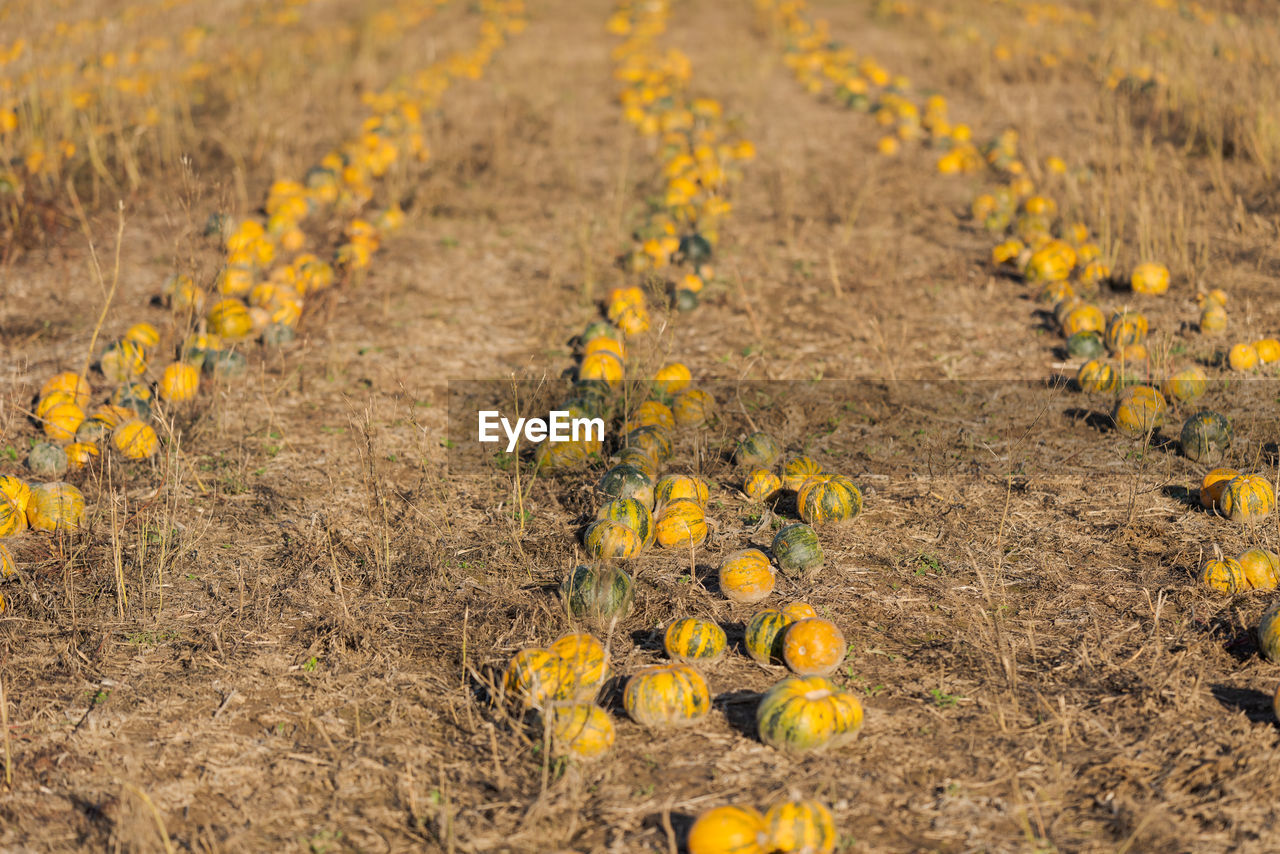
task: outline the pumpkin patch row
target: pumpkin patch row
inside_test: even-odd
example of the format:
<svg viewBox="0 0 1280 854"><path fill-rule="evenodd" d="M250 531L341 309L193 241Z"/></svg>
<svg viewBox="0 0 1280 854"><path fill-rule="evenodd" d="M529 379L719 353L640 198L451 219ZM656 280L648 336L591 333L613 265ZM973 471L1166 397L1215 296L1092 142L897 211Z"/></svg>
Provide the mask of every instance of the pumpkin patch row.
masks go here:
<svg viewBox="0 0 1280 854"><path fill-rule="evenodd" d="M688 854L769 854L773 852L796 852L804 854L827 854L834 851L838 841L833 816L825 804L812 800L791 800L777 803L763 814L749 806L726 805L712 808L700 814L690 829L687 847Z"/></svg>

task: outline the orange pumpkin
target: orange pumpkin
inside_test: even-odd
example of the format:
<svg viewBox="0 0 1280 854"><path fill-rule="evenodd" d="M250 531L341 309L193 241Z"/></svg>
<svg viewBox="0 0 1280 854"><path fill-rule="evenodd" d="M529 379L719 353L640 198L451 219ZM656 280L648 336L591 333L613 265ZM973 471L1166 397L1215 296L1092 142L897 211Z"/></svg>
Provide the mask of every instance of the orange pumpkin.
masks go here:
<svg viewBox="0 0 1280 854"><path fill-rule="evenodd" d="M759 549L749 548L732 553L722 561L718 573L720 591L731 601L747 604L757 603L768 597L773 591L776 579L775 574L768 557Z"/></svg>
<svg viewBox="0 0 1280 854"><path fill-rule="evenodd" d="M843 660L847 650L847 643L841 631L833 622L817 617L809 617L797 621L787 627L783 636L782 655L787 667L797 674L825 676L835 671Z"/></svg>
<svg viewBox="0 0 1280 854"><path fill-rule="evenodd" d="M761 502L766 501L782 489L782 481L776 474L766 469L756 469L749 474L744 483L743 490L752 500Z"/></svg>
<svg viewBox="0 0 1280 854"><path fill-rule="evenodd" d="M693 724L704 718L711 708L711 697L705 680L699 672L686 664L653 665L634 675L627 681L623 699L627 712L637 723L650 728L663 728Z"/></svg>
<svg viewBox="0 0 1280 854"><path fill-rule="evenodd" d="M1217 509L1223 493L1228 482L1232 479L1240 475L1239 471L1228 468L1216 468L1209 472L1203 479L1199 495L1202 506L1209 510Z"/></svg>
<svg viewBox="0 0 1280 854"><path fill-rule="evenodd" d="M657 540L660 546L669 548L702 544L706 539L708 531L705 512L700 504L688 499L677 499L663 507L659 513L656 524Z"/></svg>
<svg viewBox="0 0 1280 854"><path fill-rule="evenodd" d="M1268 590L1275 590L1280 579L1280 560L1275 553L1261 548L1252 548L1241 553L1237 559L1241 567L1248 585L1251 589Z"/></svg>
<svg viewBox="0 0 1280 854"><path fill-rule="evenodd" d="M710 809L698 816L690 829L687 844L687 854L767 854L775 849L768 847L768 833L764 817L752 807L721 806Z"/></svg>

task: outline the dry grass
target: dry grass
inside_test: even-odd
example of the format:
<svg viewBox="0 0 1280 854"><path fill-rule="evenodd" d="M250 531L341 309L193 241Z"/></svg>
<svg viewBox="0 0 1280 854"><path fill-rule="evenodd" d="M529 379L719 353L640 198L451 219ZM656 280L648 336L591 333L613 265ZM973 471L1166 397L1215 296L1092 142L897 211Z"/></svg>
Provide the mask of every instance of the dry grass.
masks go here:
<svg viewBox="0 0 1280 854"><path fill-rule="evenodd" d="M984 266L990 239L962 218L979 179L937 179L924 152L874 160L872 123L798 91L745 7L695 0L675 6L670 39L692 55L698 88L722 99L761 153L742 184L703 308L689 316L659 317L639 363L682 357L727 405L708 446L716 451L745 427L737 379L791 382L779 404L750 418L866 486L867 510L852 526L822 534L830 568L814 586L780 591L810 601L844 628L852 649L838 679L863 695L868 725L853 748L797 761L768 750L750 734L755 696L781 675L734 652L709 676L717 707L704 726L658 739L625 720L613 690L604 698L620 728L617 750L600 765L562 767L543 754L538 736L488 702L488 681L518 647L545 643L569 627L550 589L578 557L574 534L590 503L579 478L521 480L518 509L511 472L451 466L447 379L556 375L570 363L566 339L596 313L587 296L623 279L612 264L654 185L650 158L613 106L603 14L554 1L534 7L531 28L502 52L485 80L451 90L434 125L429 172L407 178L411 219L364 280L307 313L298 344L254 358L247 378L217 384L196 409L165 420L170 452L157 466L113 464L82 479L95 511L84 533L13 541L22 576L4 587L0 661L13 785L0 802L0 847L16 849L669 851L698 810L727 800L763 804L794 791L832 803L845 850L1028 851L1269 850L1280 745L1269 705L1278 674L1257 656L1250 632L1268 597L1208 598L1190 582L1202 552L1278 542L1280 530L1235 528L1188 505L1183 492L1201 471L1173 453L1120 441L1093 413L1106 405L1039 382L1062 368L1027 291ZM1229 288L1234 334L1276 333L1277 220L1259 191L1265 163L1167 140L1130 101L1073 79L997 75L958 47L937 49L902 25L869 22L859 6L825 4L837 33L948 95L977 128L1019 127L1032 150L1068 150L1097 176L1067 197L1088 220L1109 222L1119 260L1154 250L1175 269L1174 292L1149 312L1160 345L1182 359L1211 358L1214 346L1183 330L1196 286ZM358 84L389 80L415 60L387 48L288 77L195 131L224 139L194 155L191 173L165 171L127 206L120 289L105 330L167 315L147 302L176 259L215 264L198 231L211 208L247 210L277 174L294 174L337 139L358 109ZM22 415L40 378L82 357L100 299L81 237L66 232L5 266L0 321L0 433L16 453L33 432ZM728 604L708 582L721 552L768 538L771 521L736 494L736 474L684 436L678 463L712 478L715 538L694 557L656 553L638 561L639 605L609 640L620 674L661 657L659 628L679 614L714 615L738 644L749 610ZM1217 390L1213 402L1236 407L1242 460L1274 469L1255 452L1274 437L1273 394ZM448 9L426 27L445 49L467 37ZM988 446L1031 461L1016 478ZM99 247L110 244L114 220L92 219Z"/></svg>

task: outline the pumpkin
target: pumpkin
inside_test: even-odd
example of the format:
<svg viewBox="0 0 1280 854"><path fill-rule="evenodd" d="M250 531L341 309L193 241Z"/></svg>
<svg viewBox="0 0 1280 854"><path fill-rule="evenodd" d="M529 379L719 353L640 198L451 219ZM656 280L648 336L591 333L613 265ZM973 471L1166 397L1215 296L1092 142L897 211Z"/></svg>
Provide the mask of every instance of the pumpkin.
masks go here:
<svg viewBox="0 0 1280 854"><path fill-rule="evenodd" d="M200 375L199 369L194 365L182 362L177 362L166 367L159 384L160 397L172 403L180 403L188 401L194 398L198 391Z"/></svg>
<svg viewBox="0 0 1280 854"><path fill-rule="evenodd" d="M205 374L220 377L229 377L238 376L244 373L247 363L245 357L237 351L228 349L214 351L206 354L202 367Z"/></svg>
<svg viewBox="0 0 1280 854"><path fill-rule="evenodd" d="M619 464L606 471L597 483L597 493L612 498L633 498L651 508L654 500L654 488L652 479L637 467L627 464Z"/></svg>
<svg viewBox="0 0 1280 854"><path fill-rule="evenodd" d="M749 435L740 441L735 449L734 456L735 463L741 466L747 466L759 468L766 468L770 466L781 456L782 450L778 442L769 434L762 432L757 432Z"/></svg>
<svg viewBox="0 0 1280 854"><path fill-rule="evenodd" d="M808 524L796 523L784 527L777 532L771 544L771 551L780 570L787 576L810 576L821 570L826 560L816 534Z"/></svg>
<svg viewBox="0 0 1280 854"><path fill-rule="evenodd" d="M766 501L782 489L782 481L777 475L767 469L756 469L749 474L744 482L743 489L747 496L756 501Z"/></svg>
<svg viewBox="0 0 1280 854"><path fill-rule="evenodd" d="M1119 352L1129 345L1142 343L1146 338L1148 331L1148 322L1145 316L1137 312L1125 310L1113 312L1107 322L1104 338L1107 349L1113 352Z"/></svg>
<svg viewBox="0 0 1280 854"><path fill-rule="evenodd" d="M0 475L0 498L8 499L15 506L19 513L25 513L30 496L30 488L28 484L16 476L10 475Z"/></svg>
<svg viewBox="0 0 1280 854"><path fill-rule="evenodd" d="M609 676L610 671L608 654L599 640L589 633L576 632L563 635L549 647L548 651L556 655L566 662L574 681L574 686L571 693L575 700L592 700L602 689Z"/></svg>
<svg viewBox="0 0 1280 854"><path fill-rule="evenodd" d="M1132 272L1130 282L1132 290L1136 293L1152 295L1164 294L1169 289L1170 275L1169 270L1163 265L1147 261L1136 266Z"/></svg>
<svg viewBox="0 0 1280 854"><path fill-rule="evenodd" d="M545 442L538 445L534 453L534 462L537 470L544 471L557 472L585 465L592 453L598 452L600 442L582 440L563 442Z"/></svg>
<svg viewBox="0 0 1280 854"><path fill-rule="evenodd" d="M149 458L158 451L159 441L154 428L140 420L134 419L121 424L112 432L112 443L125 458L131 460L140 460Z"/></svg>
<svg viewBox="0 0 1280 854"><path fill-rule="evenodd" d="M565 577L560 586L560 593L567 612L570 617L606 624L625 618L630 611L634 594L634 585L631 577L625 570L615 565L578 565Z"/></svg>
<svg viewBox="0 0 1280 854"><path fill-rule="evenodd" d="M674 396L688 387L692 381L692 375L690 369L682 363L675 362L664 365L654 376L654 386L658 391Z"/></svg>
<svg viewBox="0 0 1280 854"><path fill-rule="evenodd" d="M616 734L612 720L605 710L592 703L571 703L557 702L548 705L543 713L543 725L550 738L550 749L553 755L570 757L581 760L592 760L600 758L607 754L615 742Z"/></svg>
<svg viewBox="0 0 1280 854"><path fill-rule="evenodd" d="M1215 303L1205 307L1201 314L1198 325L1201 334L1209 336L1217 336L1225 332L1228 326L1228 317L1225 308Z"/></svg>
<svg viewBox="0 0 1280 854"><path fill-rule="evenodd" d="M1115 352L1115 357L1123 364L1133 364L1148 361L1149 355L1145 344L1139 343L1133 343L1125 345Z"/></svg>
<svg viewBox="0 0 1280 854"><path fill-rule="evenodd" d="M760 664L782 663L783 632L797 619L777 609L766 609L753 616L746 626L744 632L744 645L749 656Z"/></svg>
<svg viewBox="0 0 1280 854"><path fill-rule="evenodd" d="M85 509L85 500L80 491L72 485L64 482L52 482L32 486L27 509L27 520L30 528L37 531L52 532L78 527L82 522Z"/></svg>
<svg viewBox="0 0 1280 854"><path fill-rule="evenodd" d="M1055 321L1059 327L1063 327L1068 315L1077 308L1090 304L1084 299L1074 294L1063 298L1054 304L1053 313ZM1093 331L1101 336L1102 328L1080 331ZM1064 336L1070 339L1071 333Z"/></svg>
<svg viewBox="0 0 1280 854"><path fill-rule="evenodd" d="M642 450L659 465L668 460L672 454L672 443L668 431L658 426L646 426L633 429L623 434L620 441L624 447L636 447Z"/></svg>
<svg viewBox="0 0 1280 854"><path fill-rule="evenodd" d="M775 585L775 574L767 556L760 549L749 548L732 553L723 559L718 571L719 586L722 593L731 601L747 604L752 604L762 601L772 593Z"/></svg>
<svg viewBox="0 0 1280 854"><path fill-rule="evenodd" d="M670 430L676 427L676 419L670 408L660 401L651 399L641 403L624 426L623 432L627 432L637 427L650 426L656 426Z"/></svg>
<svg viewBox="0 0 1280 854"><path fill-rule="evenodd" d="M1116 388L1119 382L1118 374L1112 366L1097 360L1091 360L1080 367L1076 377L1076 383L1079 389L1086 393L1104 393L1112 391Z"/></svg>
<svg viewBox="0 0 1280 854"><path fill-rule="evenodd" d="M1207 376L1202 368L1193 365L1182 369L1167 377L1162 384L1162 391L1167 398L1185 403L1190 403L1202 396L1207 388Z"/></svg>
<svg viewBox="0 0 1280 854"><path fill-rule="evenodd" d="M1051 305L1065 298L1075 296L1076 293L1070 282L1063 280L1045 282L1037 293L1036 300L1041 303Z"/></svg>
<svg viewBox="0 0 1280 854"><path fill-rule="evenodd" d="M583 380L598 380L603 381L611 387L615 387L622 381L624 374L624 366L622 360L612 353L603 351L598 351L583 358L578 371L578 379Z"/></svg>
<svg viewBox="0 0 1280 854"><path fill-rule="evenodd" d="M623 703L630 717L636 722L648 728L662 728L687 725L701 720L710 710L711 698L706 682L700 673L689 665L676 663L668 665L654 665L642 670L628 679L624 691Z"/></svg>
<svg viewBox="0 0 1280 854"><path fill-rule="evenodd" d="M47 478L60 476L68 471L69 461L65 451L58 445L47 442L39 442L31 447L26 460L27 467L37 476Z"/></svg>
<svg viewBox="0 0 1280 854"><path fill-rule="evenodd" d="M2 543L0 543L0 580L10 578L16 574L16 568L12 555L7 547ZM0 612L4 608L0 606Z"/></svg>
<svg viewBox="0 0 1280 854"><path fill-rule="evenodd" d="M159 330L152 324L145 322L140 322L130 327L122 337L122 340L133 342L145 350L149 350L159 345L160 335Z"/></svg>
<svg viewBox="0 0 1280 854"><path fill-rule="evenodd" d="M1215 468L1204 477L1200 490L1200 501L1203 507L1210 510L1217 509L1226 486L1230 480L1240 475L1239 471L1229 468Z"/></svg>
<svg viewBox="0 0 1280 854"><path fill-rule="evenodd" d="M861 493L850 479L841 475L813 477L800 488L797 499L799 515L808 524L817 525L851 520L861 512L863 502Z"/></svg>
<svg viewBox="0 0 1280 854"><path fill-rule="evenodd" d="M621 342L623 337L621 331L608 322L597 320L589 323L579 337L581 343L585 346L600 338L605 338Z"/></svg>
<svg viewBox="0 0 1280 854"><path fill-rule="evenodd" d="M862 725L863 711L856 697L822 676L788 677L776 684L765 693L757 709L757 731L762 742L777 749L795 753L802 753L837 747L853 739Z"/></svg>
<svg viewBox="0 0 1280 854"><path fill-rule="evenodd" d="M1203 410L1189 417L1184 423L1180 432L1179 441L1182 452L1188 459L1199 462L1212 462L1221 458L1230 447L1232 440L1232 429L1228 420L1220 414L1207 410Z"/></svg>
<svg viewBox="0 0 1280 854"><path fill-rule="evenodd" d="M1267 660L1273 662L1280 662L1280 599L1270 605L1263 613L1257 632L1257 640L1260 651Z"/></svg>
<svg viewBox="0 0 1280 854"><path fill-rule="evenodd" d="M664 635L664 649L671 659L688 664L713 663L723 655L727 644L727 638L723 628L709 620L692 617L677 620L669 625Z"/></svg>
<svg viewBox="0 0 1280 854"><path fill-rule="evenodd" d="M657 464L640 448L631 447L622 449L617 456L618 463L633 466L639 469L653 481L657 476Z"/></svg>
<svg viewBox="0 0 1280 854"><path fill-rule="evenodd" d="M1242 566L1235 558L1215 558L1204 561L1199 573L1199 578L1203 586L1214 592L1226 594L1233 594L1248 589L1248 583Z"/></svg>
<svg viewBox="0 0 1280 854"><path fill-rule="evenodd" d="M130 409L104 404L96 409L81 425L76 434L76 442L96 444L101 441L121 422L136 417L135 413Z"/></svg>
<svg viewBox="0 0 1280 854"><path fill-rule="evenodd" d="M42 427L45 434L53 441L62 444L70 442L74 439L76 432L86 418L84 411L74 403L67 402L57 404L49 408L44 414L42 421Z"/></svg>
<svg viewBox="0 0 1280 854"><path fill-rule="evenodd" d="M233 341L243 339L253 331L253 320L246 305L233 296L214 303L207 315L208 327L213 333L226 340Z"/></svg>
<svg viewBox="0 0 1280 854"><path fill-rule="evenodd" d="M21 534L27 529L26 508L25 504L20 507L16 499L4 494L0 494L0 539Z"/></svg>
<svg viewBox="0 0 1280 854"><path fill-rule="evenodd" d="M1237 523L1252 523L1269 515L1275 507L1275 496L1271 484L1262 475L1240 475L1227 482L1219 501L1219 509L1222 514Z"/></svg>
<svg viewBox="0 0 1280 854"><path fill-rule="evenodd" d="M1247 371L1255 369L1259 362L1259 356L1252 344L1242 343L1232 346L1227 355L1227 364L1234 371Z"/></svg>
<svg viewBox="0 0 1280 854"><path fill-rule="evenodd" d="M1280 340L1270 338L1258 340L1252 344L1258 355L1260 361L1264 364L1269 364L1280 360Z"/></svg>
<svg viewBox="0 0 1280 854"><path fill-rule="evenodd" d="M630 499L616 499L603 505L597 513L597 520L611 520L627 526L640 537L643 548L652 544L655 534L653 515L647 506L637 499Z"/></svg>
<svg viewBox="0 0 1280 854"><path fill-rule="evenodd" d="M687 854L766 854L774 850L768 843L767 827L763 816L752 807L728 806L718 806L700 814L689 830L687 845Z"/></svg>
<svg viewBox="0 0 1280 854"><path fill-rule="evenodd" d="M48 397L55 392L61 392L71 395L71 401L83 408L89 405L92 393L91 385L85 377L73 372L64 372L55 375L45 382L40 391L39 395L41 399Z"/></svg>
<svg viewBox="0 0 1280 854"><path fill-rule="evenodd" d="M611 353L621 362L625 362L625 346L621 340L603 336L599 336L584 343L583 352L583 358L601 352Z"/></svg>
<svg viewBox="0 0 1280 854"><path fill-rule="evenodd" d="M799 491L806 481L813 476L822 474L821 466L814 460L806 456L801 456L788 460L783 466L781 479L785 489L793 491Z"/></svg>
<svg viewBox="0 0 1280 854"><path fill-rule="evenodd" d="M641 534L624 524L608 519L600 519L587 526L583 533L583 543L589 555L596 560L629 559L636 557L644 550L645 544Z"/></svg>
<svg viewBox="0 0 1280 854"><path fill-rule="evenodd" d="M1096 306L1089 303L1072 308L1062 321L1062 334L1068 338L1080 332L1089 331L1102 332L1106 325L1106 319L1101 310Z"/></svg>
<svg viewBox="0 0 1280 854"><path fill-rule="evenodd" d="M831 854L835 849L837 837L834 819L830 811L825 805L813 800L783 801L770 808L765 817L769 850L794 854Z"/></svg>
<svg viewBox="0 0 1280 854"><path fill-rule="evenodd" d="M794 621L809 618L817 617L818 615L812 605L804 602L794 602L784 605L781 609L782 613L790 618Z"/></svg>
<svg viewBox="0 0 1280 854"><path fill-rule="evenodd" d="M549 650L538 648L527 648L520 651L512 658L504 675L503 684L505 696L520 702L525 708L541 708L550 703L569 699L577 685L569 663Z"/></svg>
<svg viewBox="0 0 1280 854"><path fill-rule="evenodd" d="M143 383L127 383L119 386L114 389L109 399L110 405L115 408L131 410L140 419L146 419L150 418L152 396L151 389Z"/></svg>
<svg viewBox="0 0 1280 854"><path fill-rule="evenodd" d="M702 389L689 388L677 395L673 402L672 409L677 425L683 428L695 428L703 426L712 418L715 407L715 399L710 393Z"/></svg>
<svg viewBox="0 0 1280 854"><path fill-rule="evenodd" d="M847 649L847 644L841 631L833 622L817 617L810 617L798 620L787 627L782 637L782 658L788 668L801 675L827 675L835 671L843 660Z"/></svg>
<svg viewBox="0 0 1280 854"><path fill-rule="evenodd" d="M660 546L667 548L702 544L706 539L708 530L704 508L696 502L688 499L678 499L662 507L657 516L657 541Z"/></svg>
<svg viewBox="0 0 1280 854"><path fill-rule="evenodd" d="M1250 548L1239 555L1237 559L1242 569L1248 587L1252 589L1267 590L1274 590L1280 582L1280 560L1275 553L1261 548Z"/></svg>
<svg viewBox="0 0 1280 854"><path fill-rule="evenodd" d="M1105 351L1103 339L1096 331L1084 331L1072 335L1067 339L1066 346L1068 355L1073 358L1092 359L1102 355Z"/></svg>
<svg viewBox="0 0 1280 854"><path fill-rule="evenodd" d="M685 499L694 501L699 504L705 506L709 496L709 490L706 482L699 478L692 476L676 474L662 476L654 487L655 503L659 508L675 500Z"/></svg>
<svg viewBox="0 0 1280 854"><path fill-rule="evenodd" d="M35 405L34 413L37 419L43 421L47 413L59 405L68 404L81 408L76 401L75 396L72 392L58 390L38 399Z"/></svg>
<svg viewBox="0 0 1280 854"><path fill-rule="evenodd" d="M1118 431L1130 437L1139 438L1147 436L1163 423L1167 405L1163 396L1158 390L1150 386L1132 386L1123 391L1117 401L1113 413L1113 419Z"/></svg>
<svg viewBox="0 0 1280 854"><path fill-rule="evenodd" d="M141 346L131 341L121 341L109 346L100 356L98 364L99 370L109 379L117 383L125 383L130 382L145 373L148 361L147 354Z"/></svg>
<svg viewBox="0 0 1280 854"><path fill-rule="evenodd" d="M69 469L77 471L82 469L100 456L97 446L91 443L77 442L69 445L65 448Z"/></svg>

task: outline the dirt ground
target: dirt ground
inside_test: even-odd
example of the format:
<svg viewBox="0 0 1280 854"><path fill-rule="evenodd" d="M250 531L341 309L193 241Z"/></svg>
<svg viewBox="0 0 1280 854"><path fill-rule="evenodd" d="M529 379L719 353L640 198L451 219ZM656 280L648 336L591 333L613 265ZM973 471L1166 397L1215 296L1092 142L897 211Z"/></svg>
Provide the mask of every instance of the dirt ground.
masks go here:
<svg viewBox="0 0 1280 854"><path fill-rule="evenodd" d="M721 402L721 420L707 436L681 435L673 468L709 477L714 535L693 557L656 550L636 560L637 607L608 640L619 675L662 659L661 630L678 615L708 615L727 627L731 652L708 673L716 709L700 726L655 736L626 719L619 685L605 695L619 738L602 763L560 766L489 697L487 684L520 647L544 645L570 628L553 590L582 555L577 533L593 502L581 474L524 481L450 452L451 384L558 376L572 364L569 338L600 313L596 300L627 278L614 264L657 181L652 153L617 110L605 6L536 0L527 30L500 51L482 80L456 83L432 121L432 161L404 187L410 217L363 277L307 306L297 341L277 351L252 350L247 376L220 382L172 424L177 456L161 465L119 463L77 477L91 502L84 532L8 540L21 573L3 586L0 653L13 781L0 801L0 850L675 852L695 814L718 803L766 804L793 793L831 804L844 851L1275 851L1280 737L1270 703L1280 672L1258 655L1252 631L1272 594L1214 598L1193 583L1204 554L1280 545L1274 522L1248 529L1204 513L1190 497L1205 470L1162 445L1136 446L1105 425L1108 404L1047 380L1073 371L1030 288L989 267L990 237L966 215L986 176L937 177L927 150L880 158L873 121L802 91L748 3L679 0L664 41L690 54L696 90L719 99L758 152L739 186L703 305L687 315L661 310L631 360L643 369L678 357ZM977 130L1017 126L1033 147L1069 152L1107 178L1078 198L1081 210L1186 246L1169 296L1143 305L1163 350L1207 361L1215 348L1186 327L1196 286L1229 289L1233 320L1257 335L1279 332L1280 217L1258 164L1200 157L1080 72L1009 78L919 28L869 15L870 4L816 2L838 37L943 93ZM740 475L720 456L750 424L734 399L764 389L773 399L749 419L863 486L867 508L851 525L821 531L828 566L812 585L780 584L778 599L809 601L844 630L851 652L835 678L863 699L867 723L855 744L836 752L794 760L754 736L754 702L784 671L755 664L739 648L752 607L729 604L714 587L720 557L749 543L766 546L787 507L767 516L738 491ZM252 121L260 144L143 186L127 198L119 287L104 334L169 315L151 299L178 258L212 269L218 252L198 235L209 209L263 196L276 173L298 171L347 130L362 88L412 65L369 65L351 87L274 91L293 111L229 117L229 137ZM103 303L84 237L73 222L0 270L0 445L21 449L36 432L24 414L44 376L78 366ZM1207 405L1232 410L1239 436L1231 460L1275 478L1274 378L1216 385ZM469 37L463 12L441 12L431 50L458 48ZM97 252L113 250L116 218L106 205L91 217ZM0 473L23 473L22 460L0 457ZM233 182L217 170L241 161Z"/></svg>

